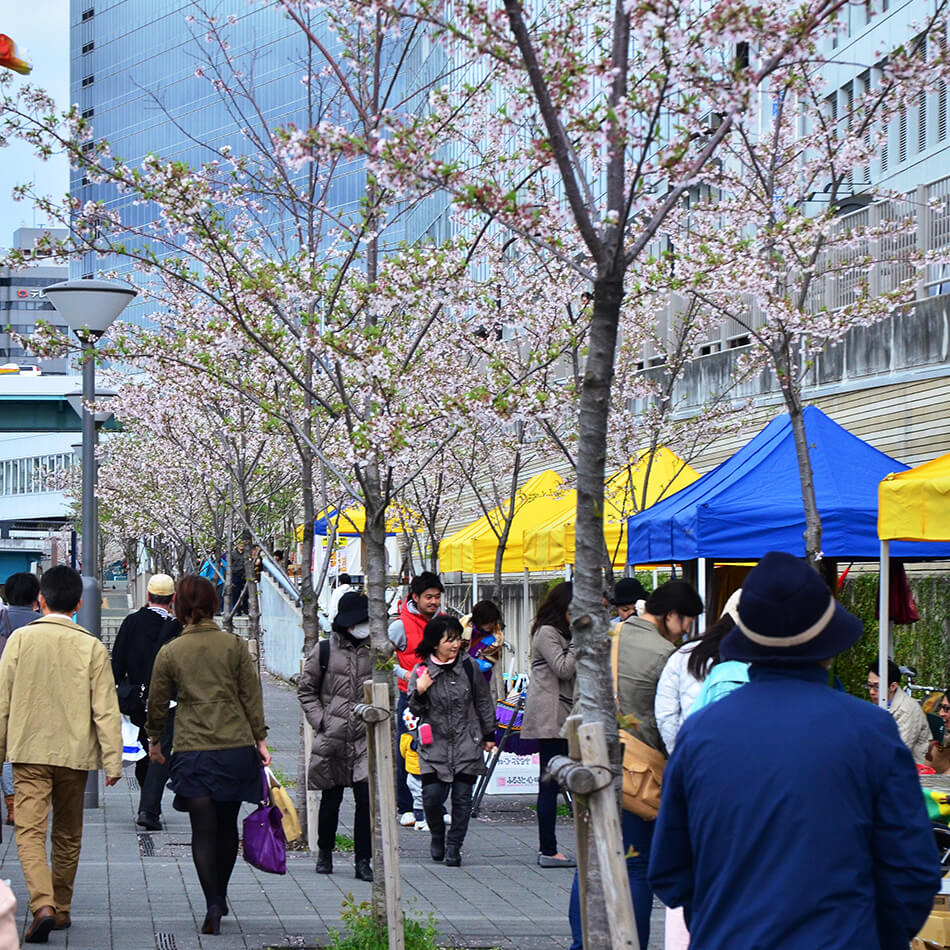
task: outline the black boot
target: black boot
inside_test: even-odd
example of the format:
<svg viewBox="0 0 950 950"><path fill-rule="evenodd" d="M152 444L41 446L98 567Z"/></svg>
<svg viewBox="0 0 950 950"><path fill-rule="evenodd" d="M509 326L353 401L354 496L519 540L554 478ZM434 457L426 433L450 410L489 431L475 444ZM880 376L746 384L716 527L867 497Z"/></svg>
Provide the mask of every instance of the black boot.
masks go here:
<svg viewBox="0 0 950 950"><path fill-rule="evenodd" d="M461 864L461 859L460 848L457 844L448 843L446 846L444 860L446 866L455 867L459 867Z"/></svg>
<svg viewBox="0 0 950 950"><path fill-rule="evenodd" d="M360 859L355 862L355 877L356 879L372 883L374 879L370 861L369 859Z"/></svg>
<svg viewBox="0 0 950 950"><path fill-rule="evenodd" d="M319 874L333 874L332 851L319 849L315 872Z"/></svg>
<svg viewBox="0 0 950 950"><path fill-rule="evenodd" d="M438 834L433 833L431 837L430 850L430 854L433 861L440 862L445 858L446 852L445 835L443 830L442 834Z"/></svg>

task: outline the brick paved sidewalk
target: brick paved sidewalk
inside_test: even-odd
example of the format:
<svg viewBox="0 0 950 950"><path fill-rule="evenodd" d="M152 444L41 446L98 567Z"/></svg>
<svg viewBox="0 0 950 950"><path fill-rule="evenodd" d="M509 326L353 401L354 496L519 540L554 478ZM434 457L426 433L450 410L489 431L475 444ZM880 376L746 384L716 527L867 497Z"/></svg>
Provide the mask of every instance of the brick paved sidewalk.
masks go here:
<svg viewBox="0 0 950 950"><path fill-rule="evenodd" d="M369 898L371 886L354 879L350 855L336 854L333 876L315 875L313 857L305 851L289 853L287 876L266 875L238 859L229 891L232 913L222 921L221 936L201 936L196 932L204 917L204 904L190 855L190 832L187 816L171 809L171 793L166 793L164 808L165 831L152 834L138 833L133 825L139 796L131 767L126 768L127 780L110 789L100 789L100 809L86 810L84 840L72 910L73 928L50 935L49 946L78 950L225 950L320 946L330 929L339 928L342 901L350 892L358 902ZM428 859L428 834L400 828L400 847L403 890L409 912L421 917L432 913L446 944L476 948L568 948L570 940L566 909L573 874L565 869L543 870L536 866L537 831L527 797L487 798L480 818L472 821L466 840L461 869L447 868ZM275 762L289 778L296 775L299 712L294 691L270 676L265 684L265 709ZM27 898L11 828L5 828L0 851L0 877L11 880L25 928L28 921ZM569 819L560 820L558 834L565 848L573 850L573 829ZM655 911L651 950L662 948L662 911ZM352 798L345 796L340 831L350 833Z"/></svg>

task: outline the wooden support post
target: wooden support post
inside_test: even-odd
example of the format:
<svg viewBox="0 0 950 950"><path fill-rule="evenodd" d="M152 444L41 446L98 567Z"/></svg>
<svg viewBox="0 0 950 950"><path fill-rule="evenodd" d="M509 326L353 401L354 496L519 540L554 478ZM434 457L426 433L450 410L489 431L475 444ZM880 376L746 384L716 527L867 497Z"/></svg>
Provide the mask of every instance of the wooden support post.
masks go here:
<svg viewBox="0 0 950 950"><path fill-rule="evenodd" d="M572 792L573 800L573 814L575 830L578 888L583 946L589 946L588 933L587 898L587 876L589 864L589 835L590 821L589 800L587 795ZM578 730L583 721L581 715L573 715L568 717L566 725L569 755L573 761L580 761L581 754Z"/></svg>
<svg viewBox="0 0 950 950"><path fill-rule="evenodd" d="M392 718L390 714L389 693L385 683L364 682L364 705L357 707L357 713L366 724L369 754L369 779L376 784L376 793L370 800L379 802L383 855L374 855L374 873L378 875L382 871L385 896L389 950L401 950L405 947L399 858L392 734Z"/></svg>
<svg viewBox="0 0 950 950"><path fill-rule="evenodd" d="M601 877L612 948L618 950L640 950L623 849L619 811L612 783L595 790L589 797L590 817L593 841L601 871ZM580 747L582 763L594 772L611 767L602 723L595 722L579 726L577 731Z"/></svg>
<svg viewBox="0 0 950 950"><path fill-rule="evenodd" d="M307 848L312 852L317 850L318 825L317 818L318 805L317 792L307 788L306 793ZM308 777L310 764L313 740L313 729L304 714L303 721L304 736L303 740L304 748L304 775Z"/></svg>

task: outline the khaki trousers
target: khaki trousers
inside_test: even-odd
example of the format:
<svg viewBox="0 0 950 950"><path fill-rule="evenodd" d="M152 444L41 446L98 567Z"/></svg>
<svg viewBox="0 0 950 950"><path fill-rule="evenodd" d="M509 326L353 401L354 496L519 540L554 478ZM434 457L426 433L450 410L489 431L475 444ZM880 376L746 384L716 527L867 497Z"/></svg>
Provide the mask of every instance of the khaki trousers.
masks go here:
<svg viewBox="0 0 950 950"><path fill-rule="evenodd" d="M58 766L14 763L15 805L15 829L19 859L30 897L30 909L34 914L40 907L51 906L58 911L70 910L74 882L80 857L83 817L83 803L87 772ZM50 861L47 860L47 834L51 804L52 808L51 848Z"/></svg>

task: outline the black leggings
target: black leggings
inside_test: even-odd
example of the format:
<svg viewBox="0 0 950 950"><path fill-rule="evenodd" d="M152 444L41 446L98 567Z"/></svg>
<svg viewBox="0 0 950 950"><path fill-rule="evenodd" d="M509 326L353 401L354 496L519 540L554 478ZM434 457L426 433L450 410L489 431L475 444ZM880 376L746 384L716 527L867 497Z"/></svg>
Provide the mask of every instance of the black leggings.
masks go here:
<svg viewBox="0 0 950 950"><path fill-rule="evenodd" d="M421 776L423 804L426 820L432 835L436 838L444 837L447 843L461 847L465 837L471 814L473 799L473 789L478 776L458 772L451 783L441 782L436 774L428 773ZM451 792L452 804L452 821L450 829L446 835L443 813L444 802Z"/></svg>
<svg viewBox="0 0 950 950"><path fill-rule="evenodd" d="M218 802L208 796L187 799L192 832L192 855L209 911L214 906L226 909L227 889L238 851L238 833L237 820L241 802Z"/></svg>

